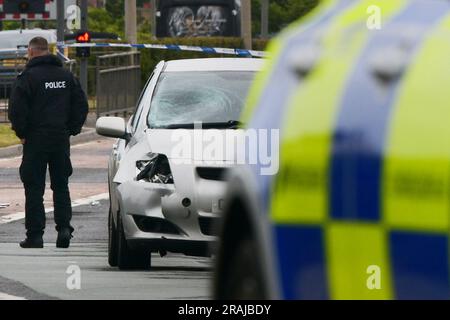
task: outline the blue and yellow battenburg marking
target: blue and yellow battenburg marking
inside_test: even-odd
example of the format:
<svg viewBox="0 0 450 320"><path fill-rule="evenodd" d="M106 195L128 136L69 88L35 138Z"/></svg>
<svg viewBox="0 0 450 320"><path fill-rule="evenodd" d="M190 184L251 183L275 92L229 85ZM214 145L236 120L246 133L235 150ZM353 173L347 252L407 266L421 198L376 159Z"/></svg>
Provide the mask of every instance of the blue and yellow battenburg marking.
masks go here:
<svg viewBox="0 0 450 320"><path fill-rule="evenodd" d="M265 70L258 76L250 93L246 109L242 118L243 122L248 123L249 127L257 129L283 129L282 125L286 110L288 109L288 102L296 90L301 81L291 69L291 52L295 50L299 43L308 43L316 40L314 34L319 30L326 28L332 18L350 6L355 0L344 0L337 2L330 0L324 0L314 11L311 17L307 17L303 24L297 28L295 26L288 29L270 45L268 52L269 56L274 58L269 60ZM251 167L257 179L258 193L260 195L264 210L267 210L267 203L263 199L270 198L270 187L272 183L272 176L260 175L260 166L258 164ZM268 140L267 150L274 152L278 152L278 150L272 150Z"/></svg>
<svg viewBox="0 0 450 320"><path fill-rule="evenodd" d="M450 4L446 2L380 0L376 2L382 9L384 25L382 30L371 31L366 28L367 8L374 1L360 1L328 21L323 37L320 63L290 98L284 120L281 151L281 165L279 174L272 186L271 218L274 223L274 237L277 243L279 272L285 298L379 299L404 298L450 298L448 235L449 231L450 129L448 125L450 93L442 84L449 83L448 69L450 50ZM404 43L408 43L405 59L409 61L401 79L381 82L370 71L370 57L378 50ZM371 290L366 286L367 268L372 264L381 269L381 289Z"/></svg>

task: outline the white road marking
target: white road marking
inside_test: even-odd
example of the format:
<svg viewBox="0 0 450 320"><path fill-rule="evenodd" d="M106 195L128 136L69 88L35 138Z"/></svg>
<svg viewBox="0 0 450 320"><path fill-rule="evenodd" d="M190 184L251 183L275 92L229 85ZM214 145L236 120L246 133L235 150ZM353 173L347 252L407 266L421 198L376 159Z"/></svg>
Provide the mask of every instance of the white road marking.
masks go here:
<svg viewBox="0 0 450 320"><path fill-rule="evenodd" d="M79 199L72 201L72 208L80 206L89 204L94 201L98 201L103 200L110 198L108 193L104 193L96 195L85 198ZM0 216L0 225L5 224L24 219L25 217L25 212L17 212L19 213L15 213L3 216ZM44 209L46 213L51 212L54 210L52 207Z"/></svg>
<svg viewBox="0 0 450 320"><path fill-rule="evenodd" d="M0 300L26 300L26 299L22 297L18 297L16 296L10 295L0 292Z"/></svg>

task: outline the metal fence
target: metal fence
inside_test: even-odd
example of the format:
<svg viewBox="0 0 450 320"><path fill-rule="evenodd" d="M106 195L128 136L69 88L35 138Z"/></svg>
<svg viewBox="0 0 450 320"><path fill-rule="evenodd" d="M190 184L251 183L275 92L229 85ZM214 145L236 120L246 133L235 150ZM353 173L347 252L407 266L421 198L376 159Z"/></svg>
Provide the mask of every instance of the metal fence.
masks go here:
<svg viewBox="0 0 450 320"><path fill-rule="evenodd" d="M25 56L23 51L17 50L10 51L4 51L0 52L0 123L4 123L9 122L8 117L8 102L10 93L14 82L18 74L24 69L26 62Z"/></svg>
<svg viewBox="0 0 450 320"><path fill-rule="evenodd" d="M5 79L1 78L0 79L0 123L5 123L9 122L8 117L8 100L9 94L11 90L12 84L10 81L5 81Z"/></svg>
<svg viewBox="0 0 450 320"><path fill-rule="evenodd" d="M97 63L96 106L97 117L111 115L121 115L126 116L133 111L141 90L141 79L140 52L132 52L118 53L105 55L97 57Z"/></svg>

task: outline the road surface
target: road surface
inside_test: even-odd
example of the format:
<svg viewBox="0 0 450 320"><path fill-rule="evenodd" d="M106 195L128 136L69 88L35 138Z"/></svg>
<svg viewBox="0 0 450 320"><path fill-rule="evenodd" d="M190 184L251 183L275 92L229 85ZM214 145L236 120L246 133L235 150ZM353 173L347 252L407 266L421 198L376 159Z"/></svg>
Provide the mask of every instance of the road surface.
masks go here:
<svg viewBox="0 0 450 320"><path fill-rule="evenodd" d="M107 216L108 200L92 201L90 197L107 193L106 174L106 162L113 140L104 139L72 148L74 167L74 175L71 182L73 200L80 205L73 208L73 225L76 229L71 247L67 249L55 249L56 234L51 211L47 215L47 228L44 237L45 244L44 249L19 249L18 242L24 238L24 223L20 214L23 209L23 192L16 168L21 159L0 160L0 196L0 203L11 202L10 206L0 209L0 300L5 299L208 299L210 295L211 259L172 254L162 258L157 254L152 254L152 269L148 271L120 271L116 268L111 268L107 263ZM46 207L51 207L51 192L46 191ZM2 218L14 215L18 213L11 222L7 223Z"/></svg>

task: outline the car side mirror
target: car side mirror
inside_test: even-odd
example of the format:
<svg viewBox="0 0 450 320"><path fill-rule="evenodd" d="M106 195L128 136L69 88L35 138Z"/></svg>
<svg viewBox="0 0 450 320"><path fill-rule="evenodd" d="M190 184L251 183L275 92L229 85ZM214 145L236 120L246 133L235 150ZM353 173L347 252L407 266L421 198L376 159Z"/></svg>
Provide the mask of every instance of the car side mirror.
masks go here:
<svg viewBox="0 0 450 320"><path fill-rule="evenodd" d="M390 83L397 79L401 77L408 65L409 58L409 52L403 48L395 47L391 47L389 48L381 48L379 51L375 52L373 56L369 58L369 66L374 77L384 83Z"/></svg>
<svg viewBox="0 0 450 320"><path fill-rule="evenodd" d="M96 123L96 130L97 134L108 137L117 138L128 140L129 136L126 130L126 124L124 119L120 117L100 117Z"/></svg>
<svg viewBox="0 0 450 320"><path fill-rule="evenodd" d="M292 71L296 74L299 79L303 79L315 68L318 63L320 59L321 53L320 47L317 45L305 45L297 49L293 52L295 53L289 57L289 63Z"/></svg>

